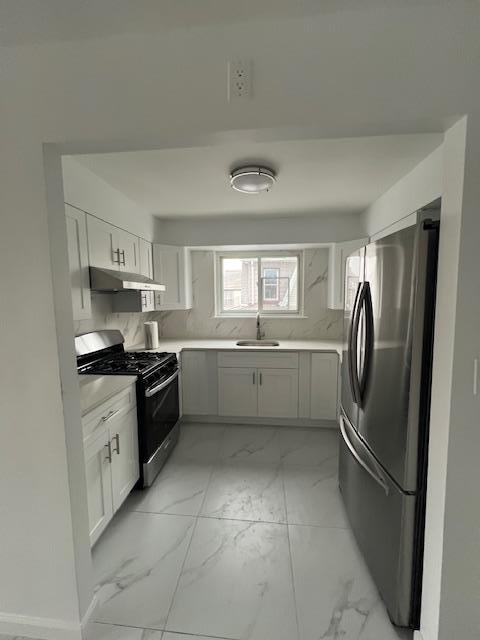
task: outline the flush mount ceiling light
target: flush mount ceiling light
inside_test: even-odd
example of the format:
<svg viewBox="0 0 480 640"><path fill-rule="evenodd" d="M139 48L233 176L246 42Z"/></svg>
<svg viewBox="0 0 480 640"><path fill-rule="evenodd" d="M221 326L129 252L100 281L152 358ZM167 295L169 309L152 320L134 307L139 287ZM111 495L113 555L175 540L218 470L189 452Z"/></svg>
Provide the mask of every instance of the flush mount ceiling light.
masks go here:
<svg viewBox="0 0 480 640"><path fill-rule="evenodd" d="M233 189L246 194L259 194L263 192L269 191L275 182L276 178L274 171L266 167L254 166L245 166L233 170L230 175L230 183Z"/></svg>

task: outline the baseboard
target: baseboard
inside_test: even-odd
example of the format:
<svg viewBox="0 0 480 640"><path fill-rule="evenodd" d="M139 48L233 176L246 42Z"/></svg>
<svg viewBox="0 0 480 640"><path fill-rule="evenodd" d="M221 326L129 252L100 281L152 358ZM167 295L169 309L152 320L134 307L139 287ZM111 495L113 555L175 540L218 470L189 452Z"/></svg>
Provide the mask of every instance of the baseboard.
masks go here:
<svg viewBox="0 0 480 640"><path fill-rule="evenodd" d="M95 612L98 605L98 599L97 595L94 595L86 612L83 617L81 621L81 629L83 630L93 617Z"/></svg>
<svg viewBox="0 0 480 640"><path fill-rule="evenodd" d="M83 635L82 631L91 619L97 606L97 598L94 596L81 622L77 624L69 622L64 620L4 613L0 612L0 635L46 640L82 640Z"/></svg>
<svg viewBox="0 0 480 640"><path fill-rule="evenodd" d="M0 633L8 636L32 638L44 640L82 640L82 629L80 624L75 624L59 619L54 619L39 617L0 613Z"/></svg>
<svg viewBox="0 0 480 640"><path fill-rule="evenodd" d="M339 426L335 420L314 420L303 418L290 419L288 418L266 418L234 416L235 417L212 415L183 415L180 421L184 424L189 423L229 424L242 425L278 426L335 429Z"/></svg>

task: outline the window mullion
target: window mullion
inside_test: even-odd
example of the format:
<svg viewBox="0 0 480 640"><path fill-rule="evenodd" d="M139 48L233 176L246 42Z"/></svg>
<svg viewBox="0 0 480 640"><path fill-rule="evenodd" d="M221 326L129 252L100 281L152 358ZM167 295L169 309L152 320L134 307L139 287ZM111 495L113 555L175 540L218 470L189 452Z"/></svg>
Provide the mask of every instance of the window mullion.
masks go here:
<svg viewBox="0 0 480 640"><path fill-rule="evenodd" d="M259 312L263 311L263 295L262 290L263 292L262 283L263 285L261 274L261 258L259 255L257 258L257 269L258 279L257 277L258 283L257 282L258 290L258 295L257 293L258 301L258 308Z"/></svg>

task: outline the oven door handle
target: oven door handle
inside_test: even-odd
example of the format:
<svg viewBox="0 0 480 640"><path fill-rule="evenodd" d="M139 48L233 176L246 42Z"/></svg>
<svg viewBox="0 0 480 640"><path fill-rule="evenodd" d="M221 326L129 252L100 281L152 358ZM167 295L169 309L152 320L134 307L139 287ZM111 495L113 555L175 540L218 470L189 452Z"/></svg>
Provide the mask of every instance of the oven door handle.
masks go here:
<svg viewBox="0 0 480 640"><path fill-rule="evenodd" d="M174 373L166 380L157 385L150 389L145 392L145 397L149 398L166 387L174 380L178 377L180 367L177 367Z"/></svg>

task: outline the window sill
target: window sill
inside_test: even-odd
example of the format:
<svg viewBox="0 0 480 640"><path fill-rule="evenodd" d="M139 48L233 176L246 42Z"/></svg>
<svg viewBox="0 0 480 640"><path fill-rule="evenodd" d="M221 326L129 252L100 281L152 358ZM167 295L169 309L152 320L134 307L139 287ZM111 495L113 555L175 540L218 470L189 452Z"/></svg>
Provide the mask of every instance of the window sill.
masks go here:
<svg viewBox="0 0 480 640"><path fill-rule="evenodd" d="M308 316L301 314L273 314L261 313L260 316L261 321L265 321L269 319L308 319ZM256 319L256 314L251 315L247 314L217 314L212 317L215 319Z"/></svg>

